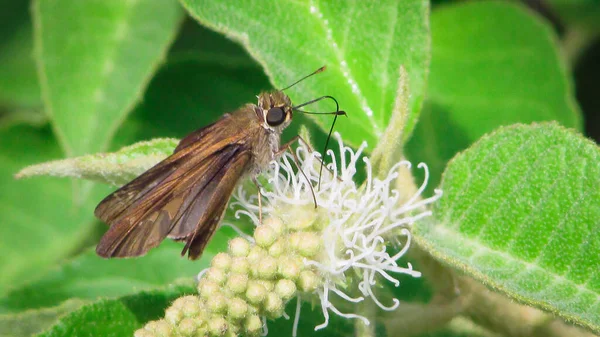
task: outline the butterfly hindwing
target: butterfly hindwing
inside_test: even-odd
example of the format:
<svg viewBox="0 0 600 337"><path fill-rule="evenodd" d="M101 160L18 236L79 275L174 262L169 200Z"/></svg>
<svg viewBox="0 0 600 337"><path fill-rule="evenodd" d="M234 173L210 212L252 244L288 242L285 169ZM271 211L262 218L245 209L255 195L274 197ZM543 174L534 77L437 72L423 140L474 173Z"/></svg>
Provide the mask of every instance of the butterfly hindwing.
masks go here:
<svg viewBox="0 0 600 337"><path fill-rule="evenodd" d="M225 136L223 132L230 115L226 115L217 122L195 132L182 140L173 154L104 199L95 210L96 216L111 226L97 246L97 254L106 257L123 257L144 255L149 249L157 246L166 237L187 241L186 249L192 243L206 237L207 242L216 229L234 187L247 170L251 162L251 140L248 133L238 131ZM190 250L190 259L200 255L194 250Z"/></svg>

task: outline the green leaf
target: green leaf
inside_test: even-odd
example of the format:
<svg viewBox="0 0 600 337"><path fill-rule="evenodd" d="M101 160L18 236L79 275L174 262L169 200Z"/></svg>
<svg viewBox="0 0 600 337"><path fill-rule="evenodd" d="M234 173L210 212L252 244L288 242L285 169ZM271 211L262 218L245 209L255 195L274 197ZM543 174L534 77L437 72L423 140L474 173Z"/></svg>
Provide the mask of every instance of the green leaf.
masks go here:
<svg viewBox="0 0 600 337"><path fill-rule="evenodd" d="M386 0L370 6L356 0L349 3L308 1L300 2L287 0L274 3L266 10L263 1L249 1L232 3L192 0L182 0L183 5L198 21L240 42L263 67L274 85L279 88L287 86L321 66L326 65L329 70L315 78L308 79L288 90L292 100L298 104L323 95L332 95L341 103L340 108L348 112L349 119L342 118L336 127L350 144L359 145L364 139L374 145L383 132L391 116L397 90L399 69L402 64L407 70L412 88L410 106L411 114L406 124L405 135L411 134L422 103L429 58L428 17L429 1L421 0L410 1ZM329 102L309 106L311 111L331 111L334 106ZM316 121L328 131L331 119L320 116Z"/></svg>
<svg viewBox="0 0 600 337"><path fill-rule="evenodd" d="M597 333L600 329L600 203L600 152L596 145L577 134L554 124L535 124L531 126L518 125L504 128L483 138L473 146L453 159L445 172L442 187L444 195L433 210L437 224L417 223L415 240L437 258L463 271L491 287L527 304L548 310L569 320L592 329Z"/></svg>
<svg viewBox="0 0 600 337"><path fill-rule="evenodd" d="M69 300L58 306L50 308L46 308L38 310L32 310L17 314L9 315L0 315L0 336L5 337L27 337L41 332L53 324L59 318L81 307L86 302L79 300Z"/></svg>
<svg viewBox="0 0 600 337"><path fill-rule="evenodd" d="M212 64L233 69L239 68L257 70L262 73L257 63L247 53L240 45L228 39L223 35L202 26L192 18L187 17L183 25L181 31L177 39L173 44L170 50L166 61L172 65L179 62L195 61L199 63L208 64Z"/></svg>
<svg viewBox="0 0 600 337"><path fill-rule="evenodd" d="M141 293L111 300L102 300L92 304L86 305L62 318L51 329L37 336L53 337L66 336L132 336L135 330L143 326L145 322L160 318L164 315L164 311L173 300L184 295L196 293L192 286L171 286L164 289Z"/></svg>
<svg viewBox="0 0 600 337"><path fill-rule="evenodd" d="M87 179L119 186L132 180L168 156L172 154L179 141L175 139L164 138L149 141L139 142L112 153L103 153L47 162L26 167L16 174L16 178L23 178L44 175L60 177L69 177Z"/></svg>
<svg viewBox="0 0 600 337"><path fill-rule="evenodd" d="M520 6L499 2L470 2L443 6L432 13L432 57L427 96L422 117L413 137L409 143L407 151L411 160L427 162L433 177L430 186L435 187L447 161L460 151L466 148L484 134L502 125L540 121L557 121L567 127L581 128L582 120L574 98L572 81L559 54L555 35L547 24Z"/></svg>
<svg viewBox="0 0 600 337"><path fill-rule="evenodd" d="M560 17L564 21L571 25L582 26L597 33L600 29L600 3L596 0L549 0L548 2Z"/></svg>
<svg viewBox="0 0 600 337"><path fill-rule="evenodd" d="M72 197L72 185L69 181L46 178L24 181L15 180L13 176L18 170L25 166L41 160L51 160L61 156L61 151L50 130L46 128L39 130L23 126L0 131L0 210L2 217L0 228L0 257L0 294L43 275L54 262L74 251L88 234L93 218L93 203L87 202L74 204Z"/></svg>
<svg viewBox="0 0 600 337"><path fill-rule="evenodd" d="M103 259L97 256L94 251L90 250L74 259L48 272L43 279L10 292L0 300L0 312L15 312L30 309L55 306L68 299L76 298L86 300L95 300L101 297L110 298L131 294L144 290L148 290L174 282L180 279L186 279L190 281L202 270L208 266L212 257L219 251L226 249L226 244L230 231L219 230L203 254L201 260L193 261L181 256L182 244L166 240L157 248L151 250L146 256L129 259Z"/></svg>
<svg viewBox="0 0 600 337"><path fill-rule="evenodd" d="M42 105L40 94L40 90L33 55L33 47L32 30L29 22L24 22L16 31L7 42L4 42L0 51L0 104L13 108L36 108Z"/></svg>
<svg viewBox="0 0 600 337"><path fill-rule="evenodd" d="M218 64L191 59L167 63L156 75L151 82L144 96L143 102L138 105L130 117L130 125L123 125L130 130L120 130L118 138L148 139L156 137L171 137L182 138L188 134L215 121L226 113L234 110L248 103L257 103L256 97L261 91L269 88L269 84L264 75L259 69L248 68L244 69L236 68L232 69ZM130 136L124 136L128 131Z"/></svg>
<svg viewBox="0 0 600 337"><path fill-rule="evenodd" d="M73 0L45 0L34 2L33 9L35 26L34 37L38 67L46 111L52 120L61 145L68 156L81 155L105 150L117 128L140 97L146 85L176 34L183 14L175 0L104 1L100 0L81 1Z"/></svg>

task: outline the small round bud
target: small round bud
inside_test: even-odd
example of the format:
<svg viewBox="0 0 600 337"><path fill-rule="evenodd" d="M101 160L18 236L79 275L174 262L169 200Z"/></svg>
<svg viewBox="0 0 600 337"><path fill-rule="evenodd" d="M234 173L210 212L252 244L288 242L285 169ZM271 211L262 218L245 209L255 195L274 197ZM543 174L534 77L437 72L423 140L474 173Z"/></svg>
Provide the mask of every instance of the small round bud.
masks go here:
<svg viewBox="0 0 600 337"><path fill-rule="evenodd" d="M313 257L319 253L321 246L321 238L317 234L309 232L305 232L300 235L301 239L299 244L297 248L298 252L303 256L309 258Z"/></svg>
<svg viewBox="0 0 600 337"><path fill-rule="evenodd" d="M179 322L183 317L183 312L177 307L173 305L165 310L165 319L170 323L173 325L177 325Z"/></svg>
<svg viewBox="0 0 600 337"><path fill-rule="evenodd" d="M286 219L290 220L288 223L288 228L295 230L303 230L307 229L311 227L315 221L317 217L317 213L313 205L307 205L303 207L293 207L289 208L286 215Z"/></svg>
<svg viewBox="0 0 600 337"><path fill-rule="evenodd" d="M198 326L198 322L195 320L191 318L185 318L179 323L178 327L179 333L184 336L192 336L196 331Z"/></svg>
<svg viewBox="0 0 600 337"><path fill-rule="evenodd" d="M155 337L157 336L153 333L147 330L143 329L139 329L134 332L134 337Z"/></svg>
<svg viewBox="0 0 600 337"><path fill-rule="evenodd" d="M283 278L292 280L296 280L299 276L303 266L303 263L297 258L292 258L288 256L283 256L278 259L278 272Z"/></svg>
<svg viewBox="0 0 600 337"><path fill-rule="evenodd" d="M248 255L247 259L250 264L253 265L257 264L259 260L260 260L265 256L267 255L266 250L258 246L253 246L248 254Z"/></svg>
<svg viewBox="0 0 600 337"><path fill-rule="evenodd" d="M280 239L276 241L268 248L268 251L269 255L276 258L282 255L282 254L285 250L286 242L286 240L282 239Z"/></svg>
<svg viewBox="0 0 600 337"><path fill-rule="evenodd" d="M246 290L248 282L248 278L247 274L231 274L228 280L227 281L227 287L232 293L237 294L244 293Z"/></svg>
<svg viewBox="0 0 600 337"><path fill-rule="evenodd" d="M274 290L275 284L273 281L263 280L257 280L257 282L263 285L267 291L267 292L271 292Z"/></svg>
<svg viewBox="0 0 600 337"><path fill-rule="evenodd" d="M184 298L183 296L184 301L179 305L180 309L185 317L191 317L198 316L198 315L200 311L200 302L197 296L186 296Z"/></svg>
<svg viewBox="0 0 600 337"><path fill-rule="evenodd" d="M297 232L293 232L295 233L291 233L288 237L288 243L290 248L297 251L301 243L302 237L301 238L301 233Z"/></svg>
<svg viewBox="0 0 600 337"><path fill-rule="evenodd" d="M274 293L268 293L264 303L264 307L267 314L270 318L276 318L280 317L283 313L284 307L282 299L278 295Z"/></svg>
<svg viewBox="0 0 600 337"><path fill-rule="evenodd" d="M259 304L265 299L267 292L267 291L264 285L260 283L255 281L252 281L248 283L248 287L246 291L246 297L250 303L255 304Z"/></svg>
<svg viewBox="0 0 600 337"><path fill-rule="evenodd" d="M319 278L315 273L311 271L305 270L300 273L300 276L297 282L298 284L299 289L305 292L311 292L315 290L318 286L320 282Z"/></svg>
<svg viewBox="0 0 600 337"><path fill-rule="evenodd" d="M221 269L223 271L227 271L231 268L232 259L230 255L226 253L221 252L214 256L211 262L211 266L215 268Z"/></svg>
<svg viewBox="0 0 600 337"><path fill-rule="evenodd" d="M265 255L262 259L258 261L258 265L256 269L258 276L264 279L273 279L276 275L278 268L277 260L271 256Z"/></svg>
<svg viewBox="0 0 600 337"><path fill-rule="evenodd" d="M283 221L277 217L273 216L270 216L263 220L263 225L267 225L267 226L271 227L278 236L283 234L285 231L285 225Z"/></svg>
<svg viewBox="0 0 600 337"><path fill-rule="evenodd" d="M225 296L219 293L215 293L211 298L207 300L207 305L210 311L214 313L223 313L226 311L228 300Z"/></svg>
<svg viewBox="0 0 600 337"><path fill-rule="evenodd" d="M277 238L276 232L269 226L265 225L261 225L256 228L254 232L254 236L256 244L264 248L268 248L272 244L274 243Z"/></svg>
<svg viewBox="0 0 600 337"><path fill-rule="evenodd" d="M163 319L159 320L153 321L146 324L145 329L154 333L155 336L169 336L173 333L173 328L171 324L169 324L166 320Z"/></svg>
<svg viewBox="0 0 600 337"><path fill-rule="evenodd" d="M231 318L235 319L239 319L243 318L247 315L248 311L248 307L247 303L243 300L239 298L233 298L229 303L228 309L228 313Z"/></svg>
<svg viewBox="0 0 600 337"><path fill-rule="evenodd" d="M250 243L246 240L240 237L238 237L229 241L229 250L230 254L234 257L243 257L247 256L250 250Z"/></svg>
<svg viewBox="0 0 600 337"><path fill-rule="evenodd" d="M284 301L286 301L292 298L295 294L297 289L296 285L293 281L285 279L280 279L275 285L275 293L281 297Z"/></svg>
<svg viewBox="0 0 600 337"><path fill-rule="evenodd" d="M231 272L236 273L243 274L247 274L249 270L250 265L247 259L243 257L236 257L232 259L231 270Z"/></svg>
<svg viewBox="0 0 600 337"><path fill-rule="evenodd" d="M206 279L210 280L220 285L224 283L227 277L225 272L218 268L212 267L210 268L209 268L205 275Z"/></svg>
<svg viewBox="0 0 600 337"><path fill-rule="evenodd" d="M212 316L208 323L208 329L210 334L214 336L224 336L228 329L228 324L226 320L222 317L218 316Z"/></svg>
<svg viewBox="0 0 600 337"><path fill-rule="evenodd" d="M244 326L249 335L253 335L257 334L261 331L262 327L262 321L258 315L251 315L246 318L246 319L244 323Z"/></svg>
<svg viewBox="0 0 600 337"><path fill-rule="evenodd" d="M220 286L215 282L214 281L203 278L199 283L197 288L199 293L200 297L206 300L209 299L215 294L220 292Z"/></svg>

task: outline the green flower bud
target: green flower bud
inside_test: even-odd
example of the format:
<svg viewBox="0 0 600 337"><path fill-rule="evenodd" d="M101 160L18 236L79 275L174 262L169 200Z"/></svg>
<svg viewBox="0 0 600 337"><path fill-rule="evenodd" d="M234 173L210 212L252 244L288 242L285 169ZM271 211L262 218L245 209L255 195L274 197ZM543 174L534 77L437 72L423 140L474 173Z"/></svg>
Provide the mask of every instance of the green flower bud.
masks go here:
<svg viewBox="0 0 600 337"><path fill-rule="evenodd" d="M207 270L204 276L205 278L214 282L220 285L224 283L226 280L227 276L225 272L218 268L212 267Z"/></svg>
<svg viewBox="0 0 600 337"><path fill-rule="evenodd" d="M239 319L243 318L247 315L248 311L248 304L243 300L239 298L234 298L229 302L228 311L229 317L233 318L234 319Z"/></svg>
<svg viewBox="0 0 600 337"><path fill-rule="evenodd" d="M247 259L251 266L256 264L267 255L266 250L258 246L253 246L248 254L248 255Z"/></svg>
<svg viewBox="0 0 600 337"><path fill-rule="evenodd" d="M208 323L208 329L209 333L213 336L224 336L227 331L229 326L228 325L227 321L223 317L219 316L212 316Z"/></svg>
<svg viewBox="0 0 600 337"><path fill-rule="evenodd" d="M227 287L232 293L237 294L244 293L246 290L248 282L248 275L246 274L231 274L228 280L227 281Z"/></svg>
<svg viewBox="0 0 600 337"><path fill-rule="evenodd" d="M207 303L206 303L211 312L216 313L224 313L226 310L228 302L228 300L226 297L219 293L215 293L211 298L207 299Z"/></svg>
<svg viewBox="0 0 600 337"><path fill-rule="evenodd" d="M152 332L154 337L155 336L171 336L173 333L173 329L172 325L167 322L166 320L162 319L160 320L152 321L148 323L147 324L145 328L148 331Z"/></svg>
<svg viewBox="0 0 600 337"><path fill-rule="evenodd" d="M199 293L200 297L206 300L210 299L213 295L219 293L220 291L220 287L216 282L203 278L199 283L197 288Z"/></svg>
<svg viewBox="0 0 600 337"><path fill-rule="evenodd" d="M293 250L297 251L301 243L302 237L301 233L297 232L293 233L288 236L288 241L289 247Z"/></svg>
<svg viewBox="0 0 600 337"><path fill-rule="evenodd" d="M321 247L321 239L316 233L306 232L300 235L300 241L297 248L298 252L303 256L309 258L314 257L320 251Z"/></svg>
<svg viewBox="0 0 600 337"><path fill-rule="evenodd" d="M165 318L169 323L176 326L183 317L183 313L180 309L180 308L175 305L173 305L165 310Z"/></svg>
<svg viewBox="0 0 600 337"><path fill-rule="evenodd" d="M261 318L257 315L251 315L246 318L246 319L244 323L244 326L247 332L252 335L258 334L261 331L262 327L262 322Z"/></svg>
<svg viewBox="0 0 600 337"><path fill-rule="evenodd" d="M232 259L231 270L231 272L236 273L243 274L247 274L249 270L250 265L246 257L236 257Z"/></svg>
<svg viewBox="0 0 600 337"><path fill-rule="evenodd" d="M287 256L281 256L278 260L278 272L283 278L287 279L296 280L299 276L302 269L304 265L300 259Z"/></svg>
<svg viewBox="0 0 600 337"><path fill-rule="evenodd" d="M280 239L276 241L268 248L268 252L271 257L275 257L276 258L282 255L285 250L286 246L286 241L288 240Z"/></svg>
<svg viewBox="0 0 600 337"><path fill-rule="evenodd" d="M211 266L215 268L221 269L221 270L227 272L230 268L232 263L232 259L230 255L226 253L221 252L214 256L211 262Z"/></svg>
<svg viewBox="0 0 600 337"><path fill-rule="evenodd" d="M286 228L284 222L280 219L274 216L270 216L263 220L263 225L269 226L278 236L282 235L285 232Z"/></svg>
<svg viewBox="0 0 600 337"><path fill-rule="evenodd" d="M191 318L185 318L179 323L178 327L179 333L184 336L192 336L196 333L198 326L198 322L195 320Z"/></svg>
<svg viewBox="0 0 600 337"><path fill-rule="evenodd" d="M200 302L198 297L196 296L188 296L184 297L185 301L181 305L181 310L185 318L186 317L195 317L199 315L200 311Z"/></svg>
<svg viewBox="0 0 600 337"><path fill-rule="evenodd" d="M320 282L320 278L313 272L308 270L305 270L300 273L300 276L297 282L298 286L301 291L307 292L311 292L313 291L319 286Z"/></svg>
<svg viewBox="0 0 600 337"><path fill-rule="evenodd" d="M250 243L246 240L242 238L238 237L233 239L229 241L229 250L230 254L234 257L246 257L248 254L250 250Z"/></svg>
<svg viewBox="0 0 600 337"><path fill-rule="evenodd" d="M135 337L158 337L154 333L144 329L139 329L135 331L134 336Z"/></svg>
<svg viewBox="0 0 600 337"><path fill-rule="evenodd" d="M246 297L250 303L255 304L260 304L265 298L267 294L267 290L264 285L259 282L255 281L251 281L248 283L248 287L246 291Z"/></svg>
<svg viewBox="0 0 600 337"><path fill-rule="evenodd" d="M261 225L256 228L254 232L254 236L256 244L264 248L268 248L272 244L274 243L277 238L276 232L269 226L265 225Z"/></svg>
<svg viewBox="0 0 600 337"><path fill-rule="evenodd" d="M264 279L273 279L276 275L278 268L277 260L269 255L265 255L262 259L258 261L258 265L256 269L258 276Z"/></svg>
<svg viewBox="0 0 600 337"><path fill-rule="evenodd" d="M262 280L258 280L258 282L264 286L268 293L274 291L275 286L275 282L274 281Z"/></svg>
<svg viewBox="0 0 600 337"><path fill-rule="evenodd" d="M275 285L275 293L281 297L284 301L286 301L292 298L296 293L297 288L295 283L293 281L286 279L280 279Z"/></svg>
<svg viewBox="0 0 600 337"><path fill-rule="evenodd" d="M268 317L273 318L279 318L283 313L284 307L282 299L277 294L273 293L268 293L264 303L264 308Z"/></svg>
<svg viewBox="0 0 600 337"><path fill-rule="evenodd" d="M303 207L300 206L290 207L286 210L285 218L290 220L286 221L289 226L287 227L293 230L306 230L310 228L314 223L317 217L317 213L313 205L307 205Z"/></svg>

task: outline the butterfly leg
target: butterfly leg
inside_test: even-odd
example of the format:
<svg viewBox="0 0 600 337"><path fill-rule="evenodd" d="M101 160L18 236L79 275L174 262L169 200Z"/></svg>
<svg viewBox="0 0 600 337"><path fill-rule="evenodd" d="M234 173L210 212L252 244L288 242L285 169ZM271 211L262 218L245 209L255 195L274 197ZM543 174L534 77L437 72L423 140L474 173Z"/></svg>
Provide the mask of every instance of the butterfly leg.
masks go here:
<svg viewBox="0 0 600 337"><path fill-rule="evenodd" d="M257 189L258 204L259 212L259 225L262 225L262 196L260 190L261 187L260 186L255 176L254 178L253 176L252 180L255 185L256 185Z"/></svg>
<svg viewBox="0 0 600 337"><path fill-rule="evenodd" d="M314 203L316 209L317 207L317 203L316 196L313 189L312 184L302 169L299 164L299 160L295 151L292 150L291 146L295 141L300 141L308 148L309 152L314 152L310 146L300 135L295 135L291 140L287 142L282 146L280 148L275 154L276 158L277 157L281 156L285 151L289 150L293 157L296 165L306 180L311 192Z"/></svg>

